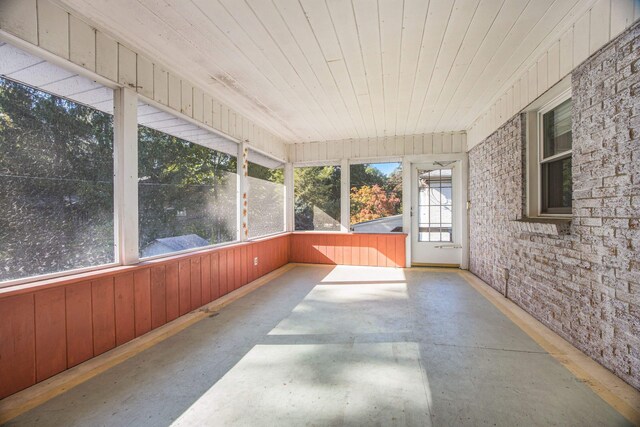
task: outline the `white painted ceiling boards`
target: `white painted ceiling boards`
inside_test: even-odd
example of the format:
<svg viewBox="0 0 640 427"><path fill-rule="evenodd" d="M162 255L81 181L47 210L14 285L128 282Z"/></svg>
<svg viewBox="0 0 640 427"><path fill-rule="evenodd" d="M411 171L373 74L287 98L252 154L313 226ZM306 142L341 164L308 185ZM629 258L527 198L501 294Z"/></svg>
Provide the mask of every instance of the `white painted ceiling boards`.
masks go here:
<svg viewBox="0 0 640 427"><path fill-rule="evenodd" d="M247 117L289 142L339 140L466 130L496 94L553 38L558 36L593 1L575 0L102 0L59 0L70 10L78 13L119 39L189 78Z"/></svg>

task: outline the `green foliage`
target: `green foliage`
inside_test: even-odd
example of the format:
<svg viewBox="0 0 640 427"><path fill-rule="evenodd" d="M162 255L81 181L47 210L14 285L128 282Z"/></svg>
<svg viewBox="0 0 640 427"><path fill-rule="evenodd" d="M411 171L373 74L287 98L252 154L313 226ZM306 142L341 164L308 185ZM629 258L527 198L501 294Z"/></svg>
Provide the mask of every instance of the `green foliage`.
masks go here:
<svg viewBox="0 0 640 427"><path fill-rule="evenodd" d="M402 167L400 163L388 176L370 164L351 165L350 221L352 225L362 222L395 215L402 213Z"/></svg>
<svg viewBox="0 0 640 427"><path fill-rule="evenodd" d="M314 230L314 207L322 211L335 220L340 221L340 167L336 166L326 166L322 167L303 167L294 169L295 219L295 226L296 230Z"/></svg>
<svg viewBox="0 0 640 427"><path fill-rule="evenodd" d="M0 79L0 262L0 281L33 275L114 262L113 220L113 141L112 116L5 79Z"/></svg>
<svg viewBox="0 0 640 427"><path fill-rule="evenodd" d="M146 247L157 238L171 237L189 234L196 234L213 244L235 239L236 193L235 173L237 169L235 157L172 136L143 126L139 126L138 135L139 165L139 213L140 247L144 256Z"/></svg>

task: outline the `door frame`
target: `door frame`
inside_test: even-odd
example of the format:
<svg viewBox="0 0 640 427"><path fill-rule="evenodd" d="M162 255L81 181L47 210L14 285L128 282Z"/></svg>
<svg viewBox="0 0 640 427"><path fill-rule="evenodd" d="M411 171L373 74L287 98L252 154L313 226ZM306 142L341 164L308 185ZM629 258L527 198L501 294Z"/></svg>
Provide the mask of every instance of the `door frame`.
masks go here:
<svg viewBox="0 0 640 427"><path fill-rule="evenodd" d="M461 168L460 196L458 198L458 203L465 203L461 210L463 217L461 221L460 239L462 246L462 253L460 263L460 269L468 269L469 263L469 213L468 180L468 157L467 153L449 154L409 155L404 157L402 162L403 172L403 195L402 199L403 209L403 231L407 234L406 245L406 268L411 267L412 261L412 242L414 230L412 229L411 210L413 199L418 196L413 194L412 171L415 164L428 163L436 161L459 161Z"/></svg>

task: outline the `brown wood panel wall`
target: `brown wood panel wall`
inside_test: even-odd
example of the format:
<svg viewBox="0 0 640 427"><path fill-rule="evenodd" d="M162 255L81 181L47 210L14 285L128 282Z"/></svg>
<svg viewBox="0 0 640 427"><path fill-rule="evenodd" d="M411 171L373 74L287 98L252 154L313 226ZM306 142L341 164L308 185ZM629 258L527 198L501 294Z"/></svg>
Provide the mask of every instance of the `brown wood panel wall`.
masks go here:
<svg viewBox="0 0 640 427"><path fill-rule="evenodd" d="M403 267L405 262L405 234L378 234L292 233L265 239L156 260L129 267L121 267L59 278L0 290L0 398L3 398L125 343L210 302L290 262Z"/></svg>
<svg viewBox="0 0 640 427"><path fill-rule="evenodd" d="M307 233L292 233L290 241L290 262L347 265L401 267L405 267L405 234L381 234Z"/></svg>
<svg viewBox="0 0 640 427"><path fill-rule="evenodd" d="M134 266L99 271L0 290L0 398L3 398L127 342L212 301L288 263L289 259L289 233L253 242L245 243L152 261ZM254 257L259 257L258 266L254 265Z"/></svg>

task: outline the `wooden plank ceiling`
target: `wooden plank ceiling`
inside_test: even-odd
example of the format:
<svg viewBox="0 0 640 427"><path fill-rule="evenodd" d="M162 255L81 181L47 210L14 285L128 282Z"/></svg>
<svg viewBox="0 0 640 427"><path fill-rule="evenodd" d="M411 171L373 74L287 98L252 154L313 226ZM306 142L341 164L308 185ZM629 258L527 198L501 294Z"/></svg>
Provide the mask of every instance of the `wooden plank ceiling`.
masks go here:
<svg viewBox="0 0 640 427"><path fill-rule="evenodd" d="M66 7L196 83L249 118L290 142L314 141L406 135L467 129L492 98L553 37L563 31L588 0L102 0L60 0Z"/></svg>

